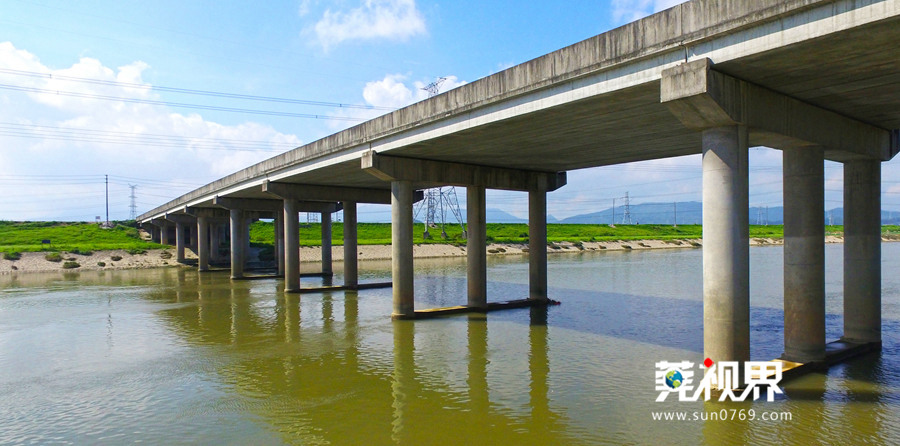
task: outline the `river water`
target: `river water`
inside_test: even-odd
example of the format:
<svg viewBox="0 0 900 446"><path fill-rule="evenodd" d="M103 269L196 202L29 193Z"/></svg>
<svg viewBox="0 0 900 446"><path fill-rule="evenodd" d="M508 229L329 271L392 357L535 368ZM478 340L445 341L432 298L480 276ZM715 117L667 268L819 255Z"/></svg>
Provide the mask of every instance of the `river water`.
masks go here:
<svg viewBox="0 0 900 446"><path fill-rule="evenodd" d="M227 273L200 273L183 268L0 276L0 444L119 444L137 442L156 444L663 444L900 444L900 243L883 244L884 350L784 384L785 395L772 402L656 402L656 361L702 361L701 250L565 253L549 257L550 295L563 303L545 310L527 309L418 321L390 321L391 289L284 296L279 279L230 282ZM751 353L754 360L773 359L782 353L782 247L751 248ZM416 260L417 309L465 303L464 259ZM526 298L528 261L521 257L489 258L489 301ZM842 245L827 245L827 328L829 341L841 335ZM653 412L695 412L707 418L723 409L749 415L751 408L756 419L667 421L653 420ZM390 279L389 262L362 263L361 280L380 281ZM789 414L791 420L761 420L762 413ZM321 285L321 279L303 279L305 286Z"/></svg>

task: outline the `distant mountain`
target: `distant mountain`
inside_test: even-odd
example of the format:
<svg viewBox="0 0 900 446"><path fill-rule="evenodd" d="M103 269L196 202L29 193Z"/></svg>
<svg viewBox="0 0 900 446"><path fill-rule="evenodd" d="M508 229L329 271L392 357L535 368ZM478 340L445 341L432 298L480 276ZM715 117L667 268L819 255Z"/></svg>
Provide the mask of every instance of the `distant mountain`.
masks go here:
<svg viewBox="0 0 900 446"><path fill-rule="evenodd" d="M632 224L661 224L672 225L677 211L677 224L702 224L702 202L697 202L646 203L629 206L629 213ZM611 207L598 212L577 215L563 219L559 223L574 224L610 224L615 214L615 224L623 224L626 216L624 206L617 206L614 211ZM762 224L782 225L784 221L784 210L782 206L776 206L764 207L749 207L748 217L751 225ZM823 219L824 224L843 225L843 208L833 208L824 212ZM882 210L882 224L900 225L900 211L894 211Z"/></svg>
<svg viewBox="0 0 900 446"><path fill-rule="evenodd" d="M682 202L670 203L645 203L628 206L628 216L624 206L618 206L593 213L578 215L561 220L560 223L573 224L611 224L615 218L615 224L622 224L626 222L626 217L630 217L631 224L673 224L677 215L677 224L700 224L702 220L702 204L698 202Z"/></svg>

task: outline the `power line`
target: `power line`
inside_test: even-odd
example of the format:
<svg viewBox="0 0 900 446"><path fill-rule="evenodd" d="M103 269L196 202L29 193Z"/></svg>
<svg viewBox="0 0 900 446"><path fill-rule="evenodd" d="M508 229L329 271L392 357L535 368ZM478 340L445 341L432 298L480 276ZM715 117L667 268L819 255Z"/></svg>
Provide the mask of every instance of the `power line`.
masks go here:
<svg viewBox="0 0 900 446"><path fill-rule="evenodd" d="M365 119L359 118L341 116L311 114L303 113L281 112L276 111L217 106L174 102L146 99L129 98L85 93L71 92L31 87L27 87L5 84L0 84L0 89L25 92L48 94L80 98L153 105L158 105L179 108L229 112L263 115L316 119L328 119L333 120L359 122Z"/></svg>
<svg viewBox="0 0 900 446"><path fill-rule="evenodd" d="M217 97L235 99L304 105L355 109L393 111L397 108L370 105L350 104L322 101L241 94L216 91L171 87L97 79L85 78L46 73L0 68L0 73L4 73L22 76L51 79L56 79L68 81L118 87L170 92L193 95Z"/></svg>

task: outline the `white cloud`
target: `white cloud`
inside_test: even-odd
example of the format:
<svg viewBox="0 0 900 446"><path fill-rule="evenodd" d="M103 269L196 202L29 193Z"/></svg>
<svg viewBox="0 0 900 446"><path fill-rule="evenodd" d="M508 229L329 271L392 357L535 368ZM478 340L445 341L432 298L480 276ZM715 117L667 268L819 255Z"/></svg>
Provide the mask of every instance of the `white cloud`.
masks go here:
<svg viewBox="0 0 900 446"><path fill-rule="evenodd" d="M139 61L113 69L94 58L83 58L68 68L53 69L42 64L36 56L3 41L0 45L0 68L24 71L50 76L23 76L0 72L0 83L32 88L77 93L80 97L43 93L0 90L0 145L3 157L0 175L0 219L92 219L102 209L102 174L181 183L164 190L138 187L141 212L189 191L185 184L203 184L272 156L302 144L296 136L280 133L270 126L252 122L224 126L196 114L183 114L161 105L126 102L130 99L161 99L141 77L150 66ZM111 183L110 212L113 219L127 218L128 194L123 191L118 198L113 197L115 189ZM60 77L65 76L139 85L135 87L111 84L76 82ZM85 186L74 180L60 180L65 175L88 176L101 183ZM254 142L254 150L248 151L236 140ZM51 184L33 184L38 176L49 180ZM169 144L150 144L164 135ZM125 100L99 100L98 95L120 98ZM10 180L12 174L20 177Z"/></svg>
<svg viewBox="0 0 900 446"><path fill-rule="evenodd" d="M417 8L414 0L365 0L361 6L347 11L338 11L326 10L323 16L314 27L314 31L319 44L326 50L345 41L378 39L405 40L417 35L421 35L427 32L425 21L423 15Z"/></svg>
<svg viewBox="0 0 900 446"><path fill-rule="evenodd" d="M368 82L363 89L362 95L366 105L378 107L385 107L398 109L428 98L429 93L423 89L428 84L423 81L408 82L408 76L400 74L389 74L380 80ZM334 115L344 118L353 118L361 120L366 120L374 118L385 113L384 110L345 109ZM441 85L440 92L445 92L463 85L468 82L460 81L457 76L450 76L444 76L444 80ZM356 124L343 120L334 120L330 122L331 128L338 131Z"/></svg>
<svg viewBox="0 0 900 446"><path fill-rule="evenodd" d="M634 21L647 16L653 13L661 11L686 1L687 0L612 0L613 12L613 19L617 22L626 23Z"/></svg>

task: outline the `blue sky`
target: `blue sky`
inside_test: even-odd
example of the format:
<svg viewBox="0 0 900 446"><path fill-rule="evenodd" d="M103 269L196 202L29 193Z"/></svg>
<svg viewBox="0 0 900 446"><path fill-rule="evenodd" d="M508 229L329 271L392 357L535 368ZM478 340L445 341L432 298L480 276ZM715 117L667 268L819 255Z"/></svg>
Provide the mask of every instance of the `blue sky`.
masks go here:
<svg viewBox="0 0 900 446"><path fill-rule="evenodd" d="M134 184L138 214L243 167L335 132L394 107L400 107L426 97L420 87L445 76L444 91L574 43L675 4L677 0L632 0L550 2L381 0L228 2L196 1L5 1L0 19L0 220L89 220L105 215L104 175L110 175L110 219L129 218L130 185ZM552 194L548 211L558 218L602 210L627 192L634 203L700 200L700 157L680 158L569 172L569 185ZM776 206L781 204L781 152L755 148L751 152L751 205ZM527 202L524 193L490 192L487 206L525 217ZM173 90L209 91L330 103L318 106L187 94ZM841 165L827 163L826 209L840 206ZM900 173L890 162L884 168L885 207L900 209L895 182ZM371 206L360 210L362 220L385 220L390 210ZM272 111L295 116L275 116L245 111ZM210 108L238 108L244 112L229 112ZM206 109L186 108L175 104L199 105Z"/></svg>

